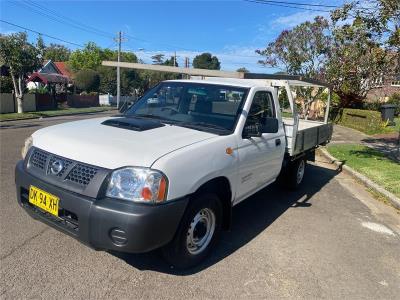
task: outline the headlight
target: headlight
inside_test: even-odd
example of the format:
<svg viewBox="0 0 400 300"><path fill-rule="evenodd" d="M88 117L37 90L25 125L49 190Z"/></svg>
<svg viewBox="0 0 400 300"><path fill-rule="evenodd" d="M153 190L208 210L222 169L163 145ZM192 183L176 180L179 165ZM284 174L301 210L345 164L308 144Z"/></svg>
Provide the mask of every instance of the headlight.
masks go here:
<svg viewBox="0 0 400 300"><path fill-rule="evenodd" d="M114 171L111 176L111 178L107 189L106 196L116 198L138 202L157 203L165 200L167 192L167 178L160 172L146 168L130 167L126 167Z"/></svg>
<svg viewBox="0 0 400 300"><path fill-rule="evenodd" d="M32 136L29 136L25 141L23 148L21 150L22 158L25 159L26 155L31 147L32 147L33 143L33 141Z"/></svg>

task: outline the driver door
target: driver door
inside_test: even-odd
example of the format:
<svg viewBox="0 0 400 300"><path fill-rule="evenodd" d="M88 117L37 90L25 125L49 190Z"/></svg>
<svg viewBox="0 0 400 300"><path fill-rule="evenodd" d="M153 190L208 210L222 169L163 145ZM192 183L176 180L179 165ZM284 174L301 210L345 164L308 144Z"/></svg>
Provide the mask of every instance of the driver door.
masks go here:
<svg viewBox="0 0 400 300"><path fill-rule="evenodd" d="M257 190L265 186L276 179L281 169L285 147L285 137L282 124L280 123L277 133L263 133L258 137L253 137L247 138L242 135L238 142L239 161L238 176L238 187L236 197L238 202L244 199ZM275 103L271 91L257 91L254 95L250 109L244 127L249 126L253 126L256 124L266 124L266 118L277 118L277 113L278 107Z"/></svg>

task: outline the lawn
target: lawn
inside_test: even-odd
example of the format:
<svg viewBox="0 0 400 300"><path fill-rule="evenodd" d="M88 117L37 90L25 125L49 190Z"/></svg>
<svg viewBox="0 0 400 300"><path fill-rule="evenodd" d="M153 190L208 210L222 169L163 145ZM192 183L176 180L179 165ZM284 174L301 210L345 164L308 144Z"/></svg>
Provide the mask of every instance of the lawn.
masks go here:
<svg viewBox="0 0 400 300"><path fill-rule="evenodd" d="M398 118L394 118L394 122L396 123L395 126L389 126L382 128L382 132L380 133L384 133L399 132L400 130L400 117L396 117Z"/></svg>
<svg viewBox="0 0 400 300"><path fill-rule="evenodd" d="M105 111L110 110L116 108L106 107L90 107L88 108L70 108L54 110L45 111L31 112L22 113L20 114L16 113L12 113L0 114L0 121L13 120L32 118L49 117L66 115L84 113L89 113Z"/></svg>
<svg viewBox="0 0 400 300"><path fill-rule="evenodd" d="M366 176L373 181L394 194L398 197L400 197L400 164L394 161L389 159L383 154L366 146L345 144L343 145L334 145L328 146L328 150L336 159L343 161L345 165L347 165L362 174Z"/></svg>

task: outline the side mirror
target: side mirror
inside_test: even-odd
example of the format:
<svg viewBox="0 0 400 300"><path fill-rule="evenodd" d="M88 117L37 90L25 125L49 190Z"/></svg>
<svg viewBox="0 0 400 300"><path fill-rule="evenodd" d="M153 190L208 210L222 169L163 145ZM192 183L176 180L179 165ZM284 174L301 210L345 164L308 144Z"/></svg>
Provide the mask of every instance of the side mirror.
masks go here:
<svg viewBox="0 0 400 300"><path fill-rule="evenodd" d="M242 134L243 138L247 139L253 137L260 137L262 134L262 129L260 124L245 124L244 129L243 127L243 132Z"/></svg>
<svg viewBox="0 0 400 300"><path fill-rule="evenodd" d="M279 122L277 118L272 118L268 117L264 119L264 124L262 125L258 123L254 124L246 124L243 130L243 135L242 133L243 138L260 137L264 133L277 133L279 129Z"/></svg>

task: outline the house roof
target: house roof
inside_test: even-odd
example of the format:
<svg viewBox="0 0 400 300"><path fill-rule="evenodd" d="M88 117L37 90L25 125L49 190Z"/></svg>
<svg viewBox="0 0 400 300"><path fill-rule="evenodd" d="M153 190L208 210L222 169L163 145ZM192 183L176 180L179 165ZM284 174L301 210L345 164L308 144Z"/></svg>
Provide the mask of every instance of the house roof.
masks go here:
<svg viewBox="0 0 400 300"><path fill-rule="evenodd" d="M62 83L66 84L70 82L70 81L69 77L60 74L54 73L46 73L34 72L28 79L28 81L35 82L41 82L45 84L52 83Z"/></svg>
<svg viewBox="0 0 400 300"><path fill-rule="evenodd" d="M66 66L66 62L54 62L54 64L60 72L60 74L68 77L71 77L71 73L68 69L67 64Z"/></svg>

